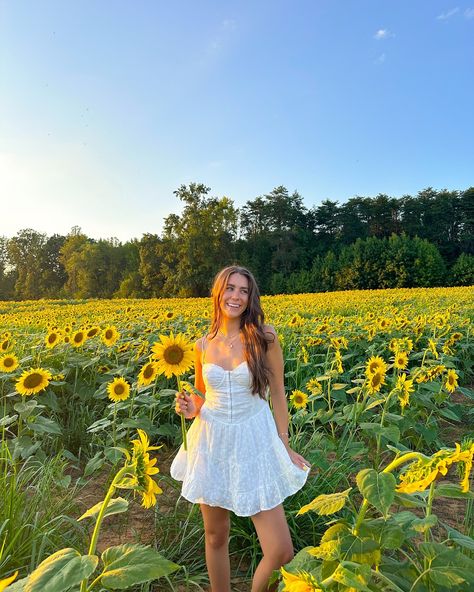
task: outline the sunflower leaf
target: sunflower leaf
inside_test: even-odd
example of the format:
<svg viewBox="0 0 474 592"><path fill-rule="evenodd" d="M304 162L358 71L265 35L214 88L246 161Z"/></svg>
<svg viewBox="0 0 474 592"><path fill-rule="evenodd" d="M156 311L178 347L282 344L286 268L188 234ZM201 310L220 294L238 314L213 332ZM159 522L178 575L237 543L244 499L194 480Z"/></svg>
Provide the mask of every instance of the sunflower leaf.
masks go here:
<svg viewBox="0 0 474 592"><path fill-rule="evenodd" d="M128 501L123 498L120 497L111 499L104 513L104 517L111 515L125 512L128 508ZM76 521L80 521L86 518L94 517L98 515L103 505L103 500L89 509L81 516Z"/></svg>

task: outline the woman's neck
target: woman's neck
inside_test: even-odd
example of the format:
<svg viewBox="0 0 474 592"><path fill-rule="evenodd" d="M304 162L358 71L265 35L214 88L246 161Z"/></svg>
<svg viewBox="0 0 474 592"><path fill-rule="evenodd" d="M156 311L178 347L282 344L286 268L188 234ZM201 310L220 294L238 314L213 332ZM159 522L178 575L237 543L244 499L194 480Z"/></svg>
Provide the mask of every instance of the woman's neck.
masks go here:
<svg viewBox="0 0 474 592"><path fill-rule="evenodd" d="M240 328L240 318L234 319L230 319L224 318L221 323L219 327L219 331L225 336L231 336L235 335L239 332Z"/></svg>

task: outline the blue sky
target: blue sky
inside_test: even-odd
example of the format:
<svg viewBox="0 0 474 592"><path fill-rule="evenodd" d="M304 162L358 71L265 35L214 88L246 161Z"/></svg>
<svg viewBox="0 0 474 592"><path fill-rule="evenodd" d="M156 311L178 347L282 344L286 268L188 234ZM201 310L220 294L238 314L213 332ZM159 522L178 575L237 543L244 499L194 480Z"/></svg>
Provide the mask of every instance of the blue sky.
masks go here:
<svg viewBox="0 0 474 592"><path fill-rule="evenodd" d="M81 0L0 0L0 199L9 214L0 216L0 235L13 236L19 229L29 227L49 234L65 234L76 224L93 238L118 237L122 242L149 232L161 233L163 217L182 208L172 191L194 180L210 186L214 196L228 195L238 206L281 185L300 192L308 208L327 198L343 202L355 195L414 194L426 187L464 189L474 184L474 2L423 0L284 0L241 1Z"/></svg>

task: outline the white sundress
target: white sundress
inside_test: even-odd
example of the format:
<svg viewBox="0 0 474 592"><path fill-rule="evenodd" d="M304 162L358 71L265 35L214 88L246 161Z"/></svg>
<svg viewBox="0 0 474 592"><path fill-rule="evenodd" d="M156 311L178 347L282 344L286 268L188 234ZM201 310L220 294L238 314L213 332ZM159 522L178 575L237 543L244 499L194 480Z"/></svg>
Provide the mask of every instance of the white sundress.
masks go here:
<svg viewBox="0 0 474 592"><path fill-rule="evenodd" d="M251 393L251 374L245 361L232 370L228 371L213 363L205 363L203 358L202 373L206 388L205 401L187 433L187 451L181 446L171 465L170 473L173 478L183 482L182 496L189 501L227 509L239 516L252 516L263 510L269 510L279 505L286 498L302 488L306 481L309 471L300 468L292 462L284 445L278 435L276 425L267 400Z"/></svg>

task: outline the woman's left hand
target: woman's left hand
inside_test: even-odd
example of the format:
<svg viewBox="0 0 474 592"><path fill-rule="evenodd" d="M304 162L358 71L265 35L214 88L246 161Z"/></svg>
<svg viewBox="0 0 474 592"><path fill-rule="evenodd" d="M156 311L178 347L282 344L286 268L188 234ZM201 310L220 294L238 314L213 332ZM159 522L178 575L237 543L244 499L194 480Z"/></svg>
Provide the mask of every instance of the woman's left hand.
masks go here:
<svg viewBox="0 0 474 592"><path fill-rule="evenodd" d="M297 466L301 469L305 470L309 470L311 466L311 464L302 456L296 452L292 450L289 446L287 446L287 450L291 460Z"/></svg>

